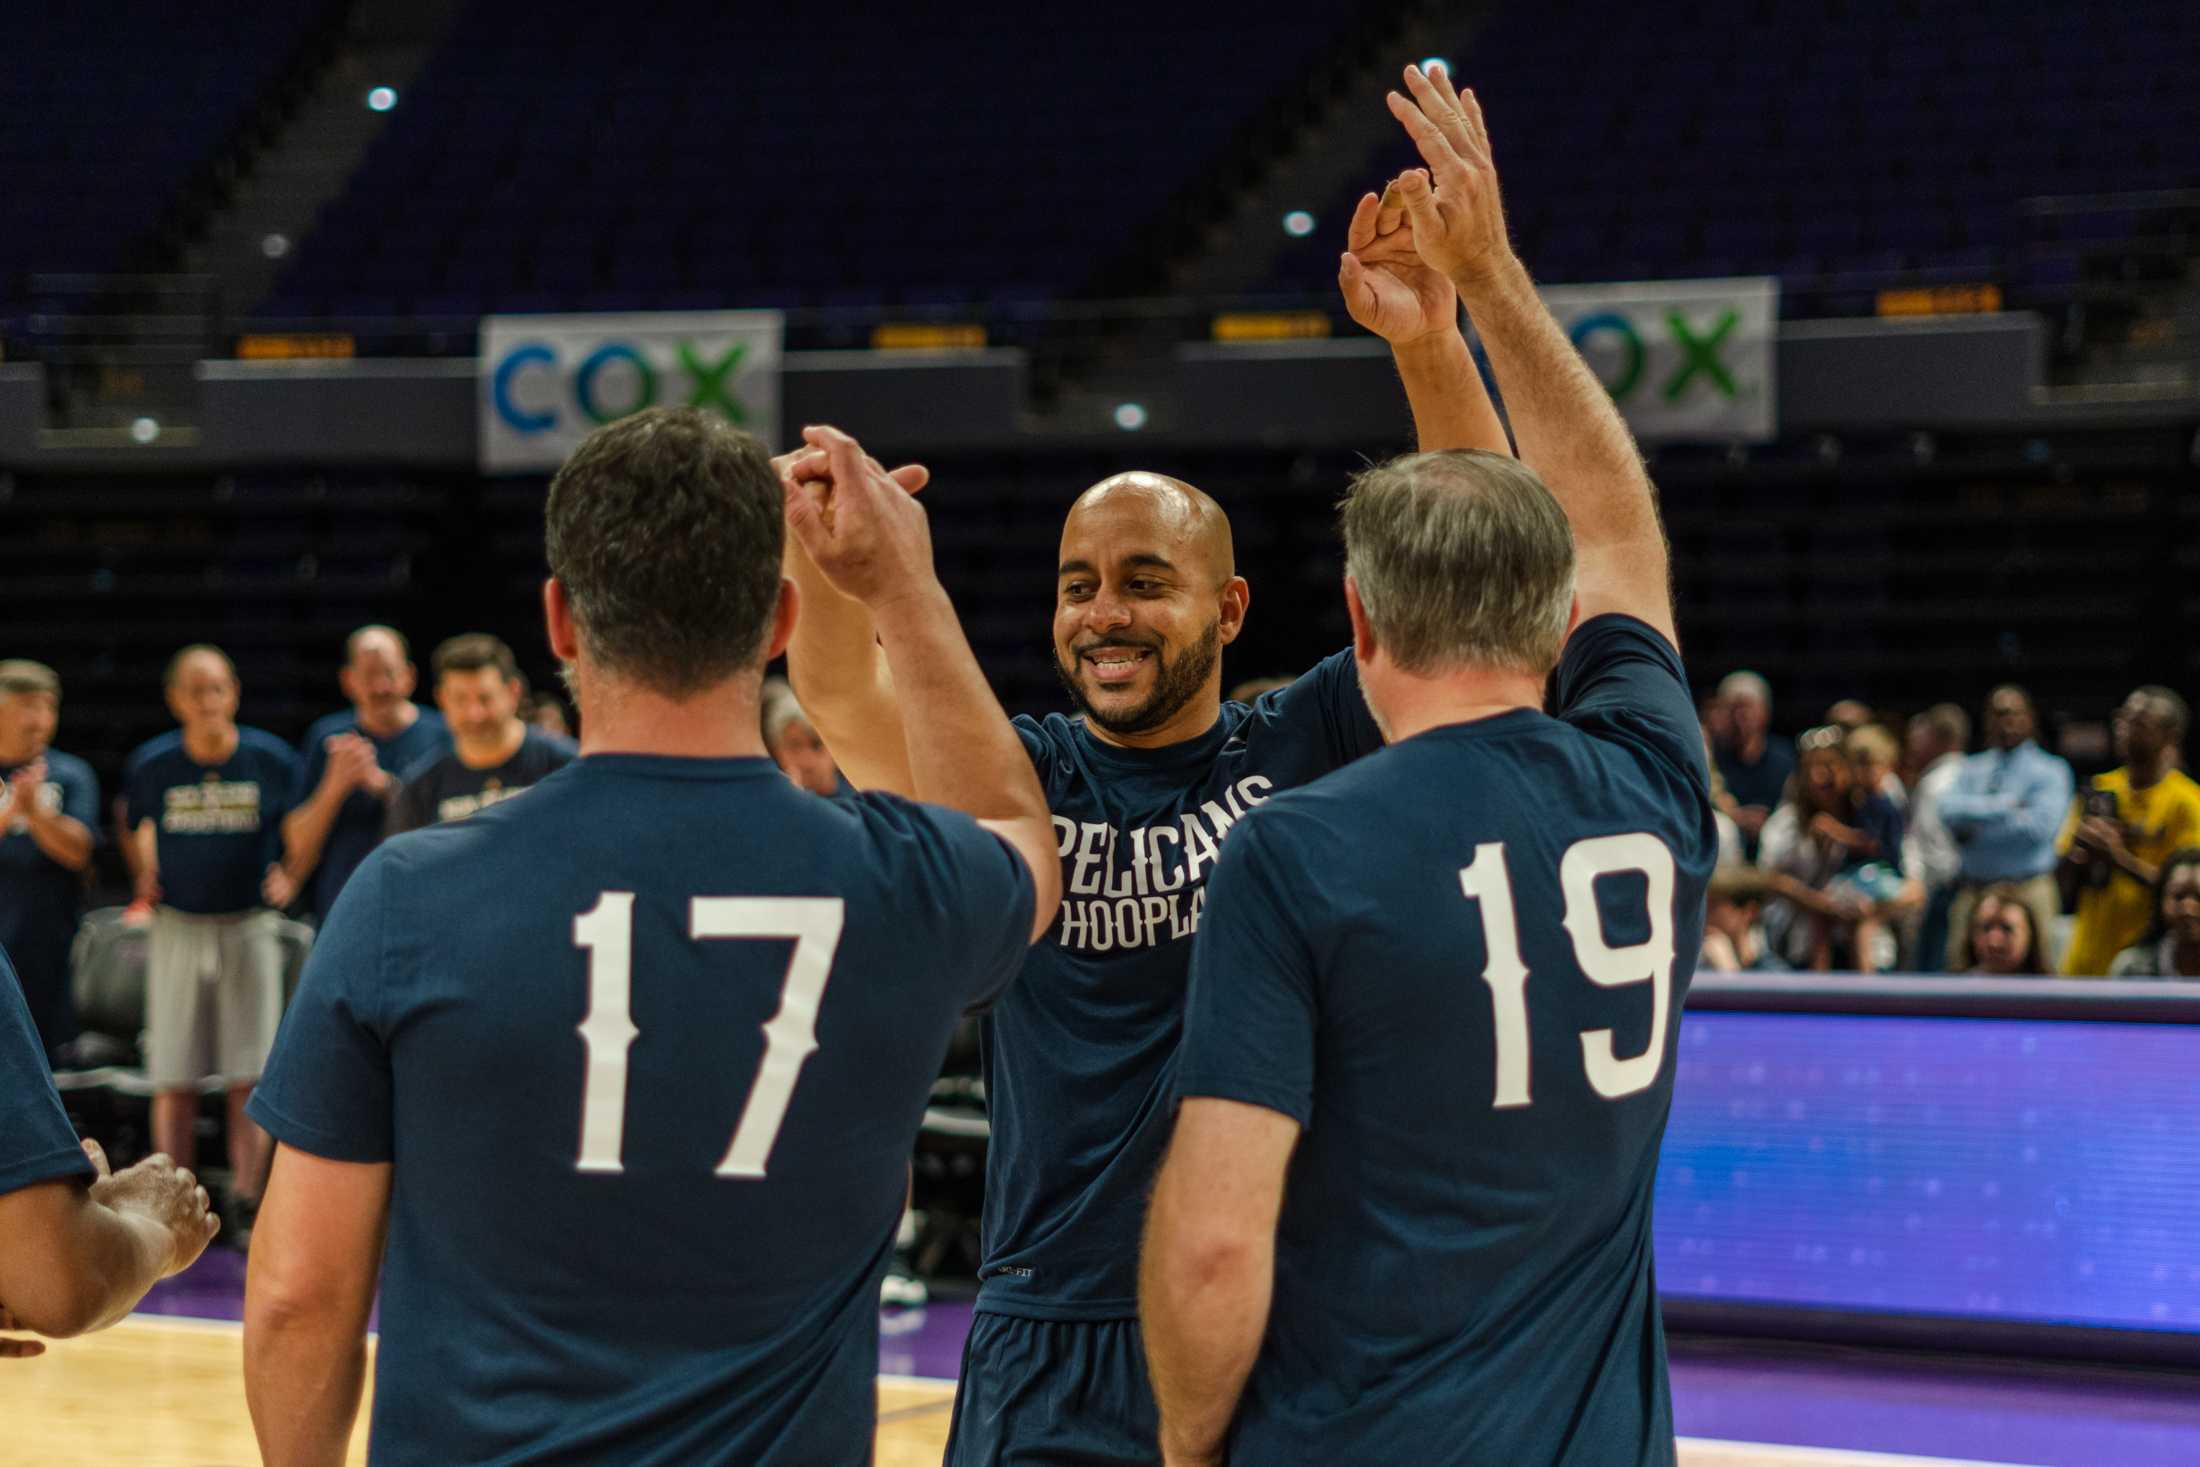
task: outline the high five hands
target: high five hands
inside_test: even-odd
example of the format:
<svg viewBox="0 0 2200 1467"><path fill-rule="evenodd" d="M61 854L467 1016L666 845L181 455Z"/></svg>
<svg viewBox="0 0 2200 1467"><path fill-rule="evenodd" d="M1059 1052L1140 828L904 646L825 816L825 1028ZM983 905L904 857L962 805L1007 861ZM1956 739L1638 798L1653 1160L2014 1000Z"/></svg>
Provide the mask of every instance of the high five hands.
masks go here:
<svg viewBox="0 0 2200 1467"><path fill-rule="evenodd" d="M1410 97L1391 91L1386 102L1415 144L1427 167L1404 172L1395 184L1410 230L1411 247L1420 262L1465 292L1519 267L1507 235L1497 178L1483 116L1472 90L1460 95L1442 65L1408 66L1403 75ZM1378 330L1354 307L1354 318Z"/></svg>
<svg viewBox="0 0 2200 1467"><path fill-rule="evenodd" d="M876 612L891 603L937 589L927 517L915 497L928 479L928 471L915 464L887 472L855 439L831 427L811 426L802 430L808 449L786 457L781 469L789 533L836 589Z"/></svg>

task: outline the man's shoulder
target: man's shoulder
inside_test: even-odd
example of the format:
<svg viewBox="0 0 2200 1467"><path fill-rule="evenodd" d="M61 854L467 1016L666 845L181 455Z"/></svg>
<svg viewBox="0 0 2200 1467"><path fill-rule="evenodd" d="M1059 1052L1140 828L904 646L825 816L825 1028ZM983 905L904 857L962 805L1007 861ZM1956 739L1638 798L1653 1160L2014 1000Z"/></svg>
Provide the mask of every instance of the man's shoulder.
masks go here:
<svg viewBox="0 0 2200 1467"><path fill-rule="evenodd" d="M358 731L359 725L356 710L344 709L323 716L313 721L300 743L300 751L309 754L327 738Z"/></svg>
<svg viewBox="0 0 2200 1467"><path fill-rule="evenodd" d="M239 750L248 750L258 757L276 760L288 767L296 762L296 751L290 743L263 729L251 726L240 725L238 729Z"/></svg>
<svg viewBox="0 0 2200 1467"><path fill-rule="evenodd" d="M401 783L407 785L418 783L440 772L444 766L457 762L457 755L454 747L445 746L432 749L416 758L399 770L398 777Z"/></svg>
<svg viewBox="0 0 2200 1467"><path fill-rule="evenodd" d="M57 782L73 781L86 782L96 782L96 773L88 762L77 756L58 750L48 749L44 755L50 777Z"/></svg>
<svg viewBox="0 0 2200 1467"><path fill-rule="evenodd" d="M179 729L166 732L140 743L126 758L125 773L134 773L164 759L179 755L182 750L182 733Z"/></svg>

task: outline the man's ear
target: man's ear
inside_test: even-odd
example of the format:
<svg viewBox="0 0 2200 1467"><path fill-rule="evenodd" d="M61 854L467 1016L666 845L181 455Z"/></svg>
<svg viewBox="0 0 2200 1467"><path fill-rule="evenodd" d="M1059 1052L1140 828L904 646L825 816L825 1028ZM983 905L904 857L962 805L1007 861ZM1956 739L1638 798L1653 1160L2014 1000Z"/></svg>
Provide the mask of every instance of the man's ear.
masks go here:
<svg viewBox="0 0 2200 1467"><path fill-rule="evenodd" d="M1223 646L1232 643L1241 633L1250 602L1250 587L1245 577L1233 576L1224 586L1219 595L1218 634Z"/></svg>
<svg viewBox="0 0 2200 1467"><path fill-rule="evenodd" d="M1364 668L1378 655L1379 649L1354 577L1347 575L1344 580L1344 592L1352 630L1354 651L1357 662Z"/></svg>
<svg viewBox="0 0 2200 1467"><path fill-rule="evenodd" d="M572 613L570 601L560 581L551 576L543 585L543 599L547 637L553 654L563 663L577 661L579 651L577 629Z"/></svg>
<svg viewBox="0 0 2200 1467"><path fill-rule="evenodd" d="M769 637L762 661L767 663L783 654L789 644L798 620L800 608L800 592L794 580L783 577Z"/></svg>

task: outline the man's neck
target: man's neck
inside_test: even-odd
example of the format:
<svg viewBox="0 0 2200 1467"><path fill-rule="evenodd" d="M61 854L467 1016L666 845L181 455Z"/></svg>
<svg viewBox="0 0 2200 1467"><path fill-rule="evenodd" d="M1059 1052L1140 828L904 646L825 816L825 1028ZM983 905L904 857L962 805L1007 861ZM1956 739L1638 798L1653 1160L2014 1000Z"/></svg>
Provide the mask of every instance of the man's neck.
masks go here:
<svg viewBox="0 0 2200 1467"><path fill-rule="evenodd" d="M1367 682L1371 705L1378 701L1386 740L1394 745L1432 729L1469 723L1523 709L1542 710L1545 679L1516 670L1476 667L1423 677L1388 668Z"/></svg>
<svg viewBox="0 0 2200 1467"><path fill-rule="evenodd" d="M205 731L185 728L182 741L184 752L195 762L205 765L218 765L226 763L235 752L240 740L236 726L232 724Z"/></svg>
<svg viewBox="0 0 2200 1467"><path fill-rule="evenodd" d="M1087 712L1083 725L1098 741L1119 747L1137 749L1160 749L1197 739L1208 732L1219 719L1221 702L1218 680L1189 701L1165 723L1152 729L1131 733L1113 732L1100 725Z"/></svg>
<svg viewBox="0 0 2200 1467"><path fill-rule="evenodd" d="M1741 762L1754 765L1763 759L1769 742L1769 734L1764 731L1743 737L1737 744L1734 751Z"/></svg>
<svg viewBox="0 0 2200 1467"><path fill-rule="evenodd" d="M454 746L460 762L469 768L478 770L498 767L515 756L524 741L526 725L516 717L509 720L493 738L479 740L455 739Z"/></svg>
<svg viewBox="0 0 2200 1467"><path fill-rule="evenodd" d="M355 705L355 720L359 729L371 737L379 739L392 738L413 726L420 714L417 705L408 700L398 704L387 719L379 718L362 705Z"/></svg>
<svg viewBox="0 0 2200 1467"><path fill-rule="evenodd" d="M576 691L581 723L580 751L582 755L629 754L712 759L766 757L760 724L758 679L739 675L687 698L676 699L634 684L584 677Z"/></svg>
<svg viewBox="0 0 2200 1467"><path fill-rule="evenodd" d="M2133 759L2127 764L2126 771L2131 788L2135 791L2149 789L2161 782L2176 765L2176 759L2172 750L2165 748L2148 760Z"/></svg>

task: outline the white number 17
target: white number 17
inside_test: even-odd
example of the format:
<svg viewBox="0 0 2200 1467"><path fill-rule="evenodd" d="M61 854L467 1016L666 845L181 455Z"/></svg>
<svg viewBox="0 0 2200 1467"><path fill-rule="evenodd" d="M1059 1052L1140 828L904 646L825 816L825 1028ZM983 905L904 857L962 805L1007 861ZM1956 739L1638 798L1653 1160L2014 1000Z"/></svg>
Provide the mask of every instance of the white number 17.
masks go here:
<svg viewBox="0 0 2200 1467"><path fill-rule="evenodd" d="M760 1179L788 1109L803 1064L816 1049L817 1018L845 919L841 898L696 897L689 908L692 940L743 938L795 941L776 1012L763 1027L764 1053L736 1129L716 1176ZM573 942L589 953L589 1009L577 1030L586 1050L578 1171L621 1173L628 1052L638 1033L631 1016L632 945L634 893L605 891L593 908L573 920Z"/></svg>

